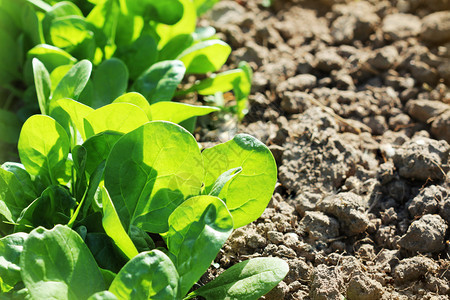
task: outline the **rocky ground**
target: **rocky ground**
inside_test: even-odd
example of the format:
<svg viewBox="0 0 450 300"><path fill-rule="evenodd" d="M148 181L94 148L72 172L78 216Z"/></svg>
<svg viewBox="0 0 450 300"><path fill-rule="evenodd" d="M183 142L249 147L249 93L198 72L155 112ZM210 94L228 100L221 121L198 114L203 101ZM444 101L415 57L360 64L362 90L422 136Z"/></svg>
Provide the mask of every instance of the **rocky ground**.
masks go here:
<svg viewBox="0 0 450 300"><path fill-rule="evenodd" d="M211 270L202 280L207 281L234 263L253 257L276 256L285 259L291 267L288 276L264 299L450 299L450 293L450 171L450 0L300 1L274 0L271 7L265 7L262 0L235 1L221 0L203 22L215 26L220 34L235 50L230 59L231 64L244 60L249 61L255 71L250 112L239 127L210 133L227 141L229 134L237 131L251 133L269 145L279 165L279 181L269 207L257 221L235 232L217 258L220 268Z"/></svg>

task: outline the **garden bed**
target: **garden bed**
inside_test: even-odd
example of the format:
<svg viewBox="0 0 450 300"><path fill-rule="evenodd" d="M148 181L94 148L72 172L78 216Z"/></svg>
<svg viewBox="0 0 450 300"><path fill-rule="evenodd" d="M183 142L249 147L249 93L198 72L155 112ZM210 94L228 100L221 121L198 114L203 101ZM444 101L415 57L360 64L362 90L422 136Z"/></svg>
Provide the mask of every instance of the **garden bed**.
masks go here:
<svg viewBox="0 0 450 300"><path fill-rule="evenodd" d="M277 160L278 168L278 184L270 205L258 220L234 232L216 260L220 268L211 268L201 281L206 282L230 266L249 257L274 256L283 258L291 266L288 275L265 299L395 299L448 299L450 292L450 265L449 228L450 220L449 159L450 145L450 3L446 1L347 1L273 1L271 8L263 6L261 1L224 1L217 4L202 22L214 26L233 49L229 62L249 61L255 71L250 111L241 125L203 135L204 141L226 140L237 131L252 134L268 145Z"/></svg>

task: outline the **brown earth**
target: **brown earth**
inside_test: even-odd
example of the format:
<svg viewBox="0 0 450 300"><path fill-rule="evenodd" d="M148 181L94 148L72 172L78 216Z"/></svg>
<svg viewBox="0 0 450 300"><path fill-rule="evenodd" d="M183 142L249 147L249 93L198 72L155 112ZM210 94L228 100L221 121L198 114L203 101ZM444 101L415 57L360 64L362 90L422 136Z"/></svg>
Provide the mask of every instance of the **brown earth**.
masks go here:
<svg viewBox="0 0 450 300"><path fill-rule="evenodd" d="M234 49L229 62L235 65L242 60L250 61L254 71L250 111L241 125L233 127L234 122L227 122L225 128L208 133L204 140L226 140L236 132L253 134L268 145L276 158L279 169L279 181L269 207L257 221L236 231L229 240L216 261L220 267L209 272L202 280L206 282L233 264L252 257L275 256L285 259L291 265L288 275L265 299L450 299L450 181L449 177L450 125L450 0L301 1L275 0L270 8L264 7L261 0L238 1L222 0L202 23L211 24Z"/></svg>

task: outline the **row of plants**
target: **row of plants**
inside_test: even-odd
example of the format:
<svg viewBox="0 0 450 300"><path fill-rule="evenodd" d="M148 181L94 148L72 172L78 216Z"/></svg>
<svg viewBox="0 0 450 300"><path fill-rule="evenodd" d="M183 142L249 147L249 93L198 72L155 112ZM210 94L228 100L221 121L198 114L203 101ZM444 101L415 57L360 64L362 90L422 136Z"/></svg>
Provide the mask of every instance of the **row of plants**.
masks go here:
<svg viewBox="0 0 450 300"><path fill-rule="evenodd" d="M277 168L270 150L255 138L244 134L236 135L233 140L202 150L192 134L197 117L218 111L218 107L190 105L171 101L175 95L182 96L194 92L220 100L223 92L233 90L236 100L235 112L243 117L250 89L251 71L245 62L238 69L211 75L222 67L231 51L230 47L215 37L214 28L195 28L197 17L218 1L198 0L94 0L84 1L0 0L0 41L7 41L0 57L7 59L7 67L0 65L0 84L8 94L1 110L0 129L10 133L7 142L12 143L17 139L20 162L5 162L0 171L0 299L189 299L197 297L209 299L257 299L272 289L288 272L288 265L278 258L261 258L245 261L231 267L214 280L198 288L192 288L207 270L234 229L247 225L261 215L270 200L277 179ZM185 74L199 74L203 78L186 89L177 90ZM12 132L20 128L20 119L26 119L17 138ZM25 99L20 105L13 104L16 99Z"/></svg>
<svg viewBox="0 0 450 300"><path fill-rule="evenodd" d="M37 0L0 0L0 44L9 46L0 48L0 97L0 130L8 133L0 136L0 143L16 144L22 121L39 111L35 86L36 71L34 59L38 59L47 70L49 74L39 73L45 79L44 94L58 100L60 96L70 97L93 108L98 108L111 103L116 98L126 92L140 92L151 104L163 101L170 101L176 96L181 97L190 93L197 93L215 105L224 108L223 92L233 91L236 103L230 109L242 119L247 109L247 98L250 92L252 71L246 62L242 62L237 69L217 73L226 62L231 52L230 46L216 37L214 27L196 28L198 18L219 0L75 0L71 1ZM57 89L60 82L70 76L76 81L86 81L73 95L64 95L65 90ZM184 78L193 74L201 79L183 89L177 89ZM86 60L91 62L91 67L81 75L73 72L73 68ZM192 130L196 122L194 118L184 125Z"/></svg>
<svg viewBox="0 0 450 300"><path fill-rule="evenodd" d="M2 217L0 247L0 274L1 298L67 299L186 299L201 296L207 299L256 299L271 290L288 272L287 264L279 258L261 258L242 262L230 268L214 280L198 289L191 291L192 287L206 271L233 230L252 222L262 214L270 199L276 182L277 170L273 156L266 146L251 136L240 134L230 141L201 151L194 137L183 127L168 121L153 121L135 99L146 100L138 94L130 93L120 97L113 103L95 110L72 99L59 99L50 110L50 116L34 115L26 121L21 131L18 147L21 163L4 163L0 170L0 213Z"/></svg>

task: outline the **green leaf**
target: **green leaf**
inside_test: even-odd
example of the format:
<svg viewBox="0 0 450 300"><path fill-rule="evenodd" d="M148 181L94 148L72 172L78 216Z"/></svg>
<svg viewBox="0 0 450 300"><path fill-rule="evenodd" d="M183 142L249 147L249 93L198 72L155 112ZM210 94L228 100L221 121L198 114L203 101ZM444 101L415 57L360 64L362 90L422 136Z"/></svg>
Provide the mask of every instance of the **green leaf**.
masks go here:
<svg viewBox="0 0 450 300"><path fill-rule="evenodd" d="M149 251L154 249L156 247L153 241L149 235L144 231L136 226L132 225L129 231L130 237L135 245L139 253L140 252Z"/></svg>
<svg viewBox="0 0 450 300"><path fill-rule="evenodd" d="M68 1L60 1L53 6L46 12L44 17L42 21L42 28L46 41L51 41L50 30L53 21L57 18L70 16L74 16L83 17L83 15L79 8L73 3Z"/></svg>
<svg viewBox="0 0 450 300"><path fill-rule="evenodd" d="M106 160L111 150L114 145L119 139L123 134L113 131L105 131L89 138L83 143L83 147L87 150L87 154L86 171L89 174L93 174L93 173L101 162Z"/></svg>
<svg viewBox="0 0 450 300"><path fill-rule="evenodd" d="M184 50L188 48L194 43L194 38L193 40L192 34L180 34L167 41L167 43L160 49L158 59L159 61L172 60L176 59Z"/></svg>
<svg viewBox="0 0 450 300"><path fill-rule="evenodd" d="M175 267L169 257L159 250L151 250L153 251L141 253L128 262L117 275L110 286L109 291L116 295L120 299L126 300L139 299L177 299L178 289L178 275Z"/></svg>
<svg viewBox="0 0 450 300"><path fill-rule="evenodd" d="M219 0L193 0L194 3L197 9L197 13L200 17L202 15L213 7Z"/></svg>
<svg viewBox="0 0 450 300"><path fill-rule="evenodd" d="M90 177L89 184L86 192L83 211L83 216L87 216L88 212L92 205L99 190L98 188L103 180L103 176L106 162L104 159L90 175Z"/></svg>
<svg viewBox="0 0 450 300"><path fill-rule="evenodd" d="M83 104L78 102L71 99L64 98L56 101L51 101L50 112L50 116L54 118L65 130L67 134L70 138L72 147L80 143L86 139L84 125L84 118L94 111L92 108Z"/></svg>
<svg viewBox="0 0 450 300"><path fill-rule="evenodd" d="M18 141L21 123L18 118L16 114L6 110L0 109L0 132L2 133L0 137L0 141L6 143L10 144L14 144Z"/></svg>
<svg viewBox="0 0 450 300"><path fill-rule="evenodd" d="M71 211L75 208L76 204L75 200L72 198L67 189L57 185L51 185L42 193L40 197L35 200L27 207L23 210L17 221L18 224L15 229L17 231L22 231L26 232L30 231L30 228L35 228L39 226L42 226L49 229L58 224L64 224L69 222Z"/></svg>
<svg viewBox="0 0 450 300"><path fill-rule="evenodd" d="M85 117L84 126L86 137L88 138L94 135L108 130L115 131L122 133L127 133L148 122L148 118L144 111L138 107L134 105L126 103L113 103L100 108L91 113Z"/></svg>
<svg viewBox="0 0 450 300"><path fill-rule="evenodd" d="M130 78L134 80L140 76L144 71L157 61L158 57L157 45L155 39L149 35L141 35L141 36L128 45L121 47L116 51L115 56L119 57L129 68Z"/></svg>
<svg viewBox="0 0 450 300"><path fill-rule="evenodd" d="M210 26L206 26L208 27L200 27L196 28L194 34L193 34L195 42L196 41L202 41L214 38L215 34L216 36L216 31L214 27Z"/></svg>
<svg viewBox="0 0 450 300"><path fill-rule="evenodd" d="M193 40L191 35L195 30L197 22L197 16L195 6L191 0L182 0L180 1L183 6L183 16L176 24L170 25L159 23L157 24L155 29L160 39L158 45L158 49L160 49L160 60L174 59L184 50L192 44ZM175 52L178 55L174 55Z"/></svg>
<svg viewBox="0 0 450 300"><path fill-rule="evenodd" d="M65 65L71 65L75 64L77 60L67 52L59 48L49 45L45 44L41 44L34 47L28 51L27 56L27 60L25 66L25 76L27 80L28 73L32 76L32 60L35 58L43 63L48 72L52 73L57 67Z"/></svg>
<svg viewBox="0 0 450 300"><path fill-rule="evenodd" d="M120 5L118 0L109 0L97 4L92 10L87 17L87 21L95 26L97 30L95 33L96 37L102 35L103 35L105 40L104 42L105 46L115 48L114 41L115 38L119 15L120 15ZM105 57L108 59L111 57Z"/></svg>
<svg viewBox="0 0 450 300"><path fill-rule="evenodd" d="M183 7L179 0L166 0L162 1L154 0L129 0L126 1L129 11L133 14L143 16L145 20L148 18L152 20L157 22L171 25L176 23L180 20L183 15Z"/></svg>
<svg viewBox="0 0 450 300"><path fill-rule="evenodd" d="M153 121L161 120L168 121L179 124L179 123L192 117L205 115L220 110L219 108L208 106L196 106L182 103L172 102L158 102L150 106Z"/></svg>
<svg viewBox="0 0 450 300"><path fill-rule="evenodd" d="M115 295L108 291L101 291L103 292L98 292L89 297L88 300L118 300L118 299Z"/></svg>
<svg viewBox="0 0 450 300"><path fill-rule="evenodd" d="M195 44L181 53L177 58L182 61L186 67L186 73L191 74L204 74L210 72L214 72L218 70L223 66L231 52L231 47L223 41L219 40L208 40Z"/></svg>
<svg viewBox="0 0 450 300"><path fill-rule="evenodd" d="M112 102L115 103L128 103L133 104L137 106L143 110L146 113L149 120L152 120L151 114L150 105L146 98L145 98L140 94L135 92L131 92L123 95L117 98Z"/></svg>
<svg viewBox="0 0 450 300"><path fill-rule="evenodd" d="M92 65L90 61L86 60L82 60L73 66L65 76L61 80L55 89L52 96L52 100L58 100L62 98L68 98L72 99L77 100L86 85L91 73L92 69Z"/></svg>
<svg viewBox="0 0 450 300"><path fill-rule="evenodd" d="M243 226L257 219L263 212L270 200L276 183L277 173L277 167L273 156L268 148L254 137L244 134L238 134L232 140L205 150L202 153L207 173L205 179L206 193L210 192L217 178L226 171L231 169L241 167L242 171L232 180L227 183L220 192L219 197L225 202L233 217L235 228Z"/></svg>
<svg viewBox="0 0 450 300"><path fill-rule="evenodd" d="M253 75L253 71L248 63L244 61L239 63L239 69L244 70L244 76L242 76L240 81L234 83L234 94L236 99L237 105L237 112L239 119L243 119L243 118L248 112L248 97L251 91L251 84Z"/></svg>
<svg viewBox="0 0 450 300"><path fill-rule="evenodd" d="M73 176L75 180L72 184L72 192L77 202L81 202L85 193L87 185L87 181L85 169L86 169L87 154L87 150L82 146L78 145L72 148L73 165L76 172L71 172L76 174L76 176Z"/></svg>
<svg viewBox="0 0 450 300"><path fill-rule="evenodd" d="M198 281L211 264L233 230L233 220L225 204L218 197L203 195L190 198L176 208L169 218L169 230L166 237L169 251L176 256L175 264L180 278L180 294L184 295L188 292L192 285Z"/></svg>
<svg viewBox="0 0 450 300"><path fill-rule="evenodd" d="M180 126L167 122L155 121L146 124L123 136L113 147L107 161L105 172L105 186L107 187L124 227L129 228L132 224L148 232L162 233L168 230L168 217L177 206L191 195L198 195L201 187L204 170L199 147L193 136Z"/></svg>
<svg viewBox="0 0 450 300"><path fill-rule="evenodd" d="M116 210L107 190L105 187L101 187L102 193L103 214L102 223L105 231L112 239L120 250L130 259L138 255L138 252L132 241L125 231L121 221L118 216Z"/></svg>
<svg viewBox="0 0 450 300"><path fill-rule="evenodd" d="M164 61L156 63L143 73L136 81L133 86L133 90L140 93L151 103L155 103L161 101L170 101L172 98L179 83L180 83L184 76L186 69L183 63L177 59L172 61Z"/></svg>
<svg viewBox="0 0 450 300"><path fill-rule="evenodd" d="M22 252L24 243L27 238L28 234L24 233L17 233L6 236L0 239L0 292L6 292L10 290L18 283L22 281L19 264L20 256Z"/></svg>
<svg viewBox="0 0 450 300"><path fill-rule="evenodd" d="M120 59L115 58L104 61L99 65L93 75L93 80L95 96L96 99L92 106L94 109L111 103L115 99L125 93L128 85L128 71L126 66Z"/></svg>
<svg viewBox="0 0 450 300"><path fill-rule="evenodd" d="M91 60L93 60L95 53L95 41L94 34L92 30L93 25L87 22L84 18L77 16L58 17L52 21L50 29L50 38L54 46L61 48L79 58L85 58Z"/></svg>
<svg viewBox="0 0 450 300"><path fill-rule="evenodd" d="M50 77L52 90L52 93L54 90L65 75L69 72L72 67L72 65L62 65L57 67L50 73Z"/></svg>
<svg viewBox="0 0 450 300"><path fill-rule="evenodd" d="M85 238L85 242L95 259L99 267L117 273L127 261L127 260L120 252L114 244L113 240L105 233L88 233Z"/></svg>
<svg viewBox="0 0 450 300"><path fill-rule="evenodd" d="M21 161L30 175L40 176L49 183L57 183L58 178L65 177L65 163L67 159L69 151L69 139L63 127L50 117L41 115L34 115L25 122L22 128L18 144L18 150Z"/></svg>
<svg viewBox="0 0 450 300"><path fill-rule="evenodd" d="M14 173L7 171L2 168L0 171L0 215L2 215L10 222L15 222L20 215L20 212L34 200L34 199L27 197L23 190L19 181L14 174Z"/></svg>
<svg viewBox="0 0 450 300"><path fill-rule="evenodd" d="M49 103L51 91L51 83L50 76L47 70L41 61L36 58L34 58L32 62L33 66L34 81L35 83L37 96L40 110L43 115L49 114Z"/></svg>
<svg viewBox="0 0 450 300"><path fill-rule="evenodd" d="M103 278L107 288L109 289L110 286L112 282L117 274L111 271L104 269L100 268L100 270L103 276ZM104 292L109 296L111 295L115 297L114 295L108 291L102 291ZM100 293L102 293L101 291ZM113 298L115 299L117 298Z"/></svg>
<svg viewBox="0 0 450 300"><path fill-rule="evenodd" d="M180 94L185 94L196 91L201 95L212 95L218 92L226 92L232 90L237 83L238 85L241 80L242 76L245 76L244 71L240 69L235 69L220 73L216 75L211 75L211 77L205 79L193 85L192 87L185 91L180 92Z"/></svg>
<svg viewBox="0 0 450 300"><path fill-rule="evenodd" d="M32 181L30 174L27 172L22 164L13 162L5 162L1 167L1 168L14 174L15 176L18 180L19 181L24 193L25 193L25 197L24 198L32 200L34 200L37 196L38 195Z"/></svg>
<svg viewBox="0 0 450 300"><path fill-rule="evenodd" d="M215 182L209 193L209 195L214 196L219 196L220 193L226 184L242 171L242 167L237 167L239 168L234 168L227 171L220 175Z"/></svg>
<svg viewBox="0 0 450 300"><path fill-rule="evenodd" d="M32 297L36 299L86 299L94 293L105 290L105 285L101 274L89 250L81 238L76 232L65 226L58 225L50 231L40 227L34 230L30 233L25 243L20 262L22 278Z"/></svg>
<svg viewBox="0 0 450 300"><path fill-rule="evenodd" d="M41 10L45 11L45 12L50 10L51 8L51 6L42 0L25 0L28 2L34 5Z"/></svg>
<svg viewBox="0 0 450 300"><path fill-rule="evenodd" d="M232 300L253 300L258 299L267 293L277 285L286 275L289 270L288 264L280 258L255 258L236 264L228 269L214 280L196 290L189 294L189 298L196 296L200 296L209 299L219 300L223 299Z"/></svg>

